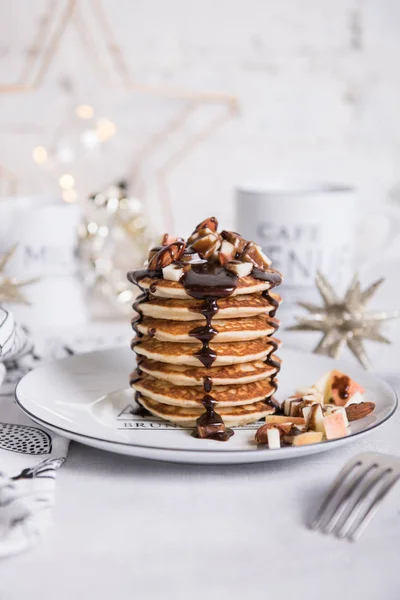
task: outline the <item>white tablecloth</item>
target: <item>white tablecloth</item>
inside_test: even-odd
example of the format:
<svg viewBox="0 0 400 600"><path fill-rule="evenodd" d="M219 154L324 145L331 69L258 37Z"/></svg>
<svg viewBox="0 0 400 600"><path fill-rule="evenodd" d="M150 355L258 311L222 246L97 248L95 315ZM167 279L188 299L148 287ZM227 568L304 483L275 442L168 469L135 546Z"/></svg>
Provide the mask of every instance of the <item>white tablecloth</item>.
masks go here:
<svg viewBox="0 0 400 600"><path fill-rule="evenodd" d="M346 460L358 452L375 450L400 454L400 417L396 416L366 437L341 449L300 460L243 466L217 467L166 464L114 455L72 443L67 462L58 473L56 523L51 536L35 550L0 562L0 599L80 600L139 599L228 599L260 597L274 600L299 598L333 600L352 598L398 600L400 593L400 487L389 496L370 527L355 545L311 532L304 526L333 477ZM390 332L396 343L389 348L376 345L372 353L377 369L394 381L400 392L400 379L395 379L400 339L398 323ZM282 332L287 345L311 347L317 338ZM127 326L115 325L124 332Z"/></svg>

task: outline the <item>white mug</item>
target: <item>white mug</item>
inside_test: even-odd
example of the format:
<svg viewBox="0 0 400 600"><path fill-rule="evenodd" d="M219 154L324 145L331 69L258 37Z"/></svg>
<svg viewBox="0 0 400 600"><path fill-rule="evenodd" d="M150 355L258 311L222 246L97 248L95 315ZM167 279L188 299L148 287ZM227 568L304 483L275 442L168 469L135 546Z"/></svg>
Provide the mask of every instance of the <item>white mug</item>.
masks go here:
<svg viewBox="0 0 400 600"><path fill-rule="evenodd" d="M76 205L67 204L62 199L29 196L4 198L0 200L0 256L16 244L16 249L6 266L6 275L19 280L38 279L35 283L28 285L21 289L31 306L13 305L12 309L19 321L25 323L32 329L81 323L86 321L86 312L83 292L79 281L76 276L77 268L75 254L80 208Z"/></svg>
<svg viewBox="0 0 400 600"><path fill-rule="evenodd" d="M310 295L315 298L315 277L318 269L325 274L333 285L343 287L351 277L353 266L356 230L356 200L354 189L345 185L327 184L300 186L257 184L250 183L238 187L236 199L236 227L246 239L252 240L259 244L272 261L274 267L284 273L284 282L282 289L285 301L291 303L299 299L309 299Z"/></svg>

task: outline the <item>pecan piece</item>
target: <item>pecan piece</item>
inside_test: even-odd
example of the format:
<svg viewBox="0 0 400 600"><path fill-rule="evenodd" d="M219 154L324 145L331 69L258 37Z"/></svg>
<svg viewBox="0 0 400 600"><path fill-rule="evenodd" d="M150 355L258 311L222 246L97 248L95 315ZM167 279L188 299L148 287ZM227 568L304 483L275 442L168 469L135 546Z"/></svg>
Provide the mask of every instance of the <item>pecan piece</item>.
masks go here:
<svg viewBox="0 0 400 600"><path fill-rule="evenodd" d="M352 421L357 420L363 418L373 412L375 408L375 403L371 402L363 402L359 403L355 403L351 404L345 408L348 421Z"/></svg>
<svg viewBox="0 0 400 600"><path fill-rule="evenodd" d="M281 438L290 432L293 426L292 422L288 422L284 423L277 424L271 423L265 423L257 430L255 435L255 439L258 444L268 444L268 430L273 429L278 429Z"/></svg>
<svg viewBox="0 0 400 600"><path fill-rule="evenodd" d="M153 256L150 261L148 265L148 270L151 271L161 270L163 268L180 259L184 252L186 245L184 241L178 241L161 248L158 253Z"/></svg>
<svg viewBox="0 0 400 600"><path fill-rule="evenodd" d="M166 233L165 233L162 238L161 242L161 246L166 246L178 241L183 241L182 238L177 238L179 237Z"/></svg>
<svg viewBox="0 0 400 600"><path fill-rule="evenodd" d="M194 233L196 233L206 228L214 232L216 232L218 228L218 222L216 218L215 217L211 217L204 220L195 227Z"/></svg>

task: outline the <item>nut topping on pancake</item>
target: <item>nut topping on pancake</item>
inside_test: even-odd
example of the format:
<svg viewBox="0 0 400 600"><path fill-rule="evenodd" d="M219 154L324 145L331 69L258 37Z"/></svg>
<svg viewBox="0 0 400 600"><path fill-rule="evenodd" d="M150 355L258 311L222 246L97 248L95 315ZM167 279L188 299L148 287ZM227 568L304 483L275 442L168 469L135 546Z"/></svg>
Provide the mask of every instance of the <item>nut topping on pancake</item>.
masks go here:
<svg viewBox="0 0 400 600"><path fill-rule="evenodd" d="M151 259L147 268L151 271L157 271L166 267L176 261L180 259L184 252L186 245L185 241L177 241L161 248Z"/></svg>

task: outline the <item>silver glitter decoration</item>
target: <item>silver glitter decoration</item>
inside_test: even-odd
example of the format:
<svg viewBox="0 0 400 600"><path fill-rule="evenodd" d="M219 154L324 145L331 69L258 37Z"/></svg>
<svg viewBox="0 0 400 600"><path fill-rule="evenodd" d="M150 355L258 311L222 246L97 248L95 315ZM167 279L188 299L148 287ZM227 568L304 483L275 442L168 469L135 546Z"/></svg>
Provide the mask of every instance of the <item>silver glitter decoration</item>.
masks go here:
<svg viewBox="0 0 400 600"><path fill-rule="evenodd" d="M337 359L346 343L351 351L365 369L370 368L370 363L363 345L363 340L371 340L387 344L392 343L380 331L381 322L400 317L400 311L367 311L365 307L383 282L383 278L378 280L362 291L358 275L355 275L343 298L339 298L330 284L322 274L318 273L316 279L316 285L324 302L322 307L306 302L297 303L310 313L303 317L297 317L298 323L287 329L293 331L323 331L323 336L313 351L318 354L327 355Z"/></svg>

